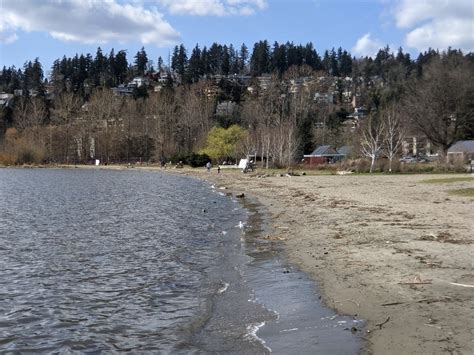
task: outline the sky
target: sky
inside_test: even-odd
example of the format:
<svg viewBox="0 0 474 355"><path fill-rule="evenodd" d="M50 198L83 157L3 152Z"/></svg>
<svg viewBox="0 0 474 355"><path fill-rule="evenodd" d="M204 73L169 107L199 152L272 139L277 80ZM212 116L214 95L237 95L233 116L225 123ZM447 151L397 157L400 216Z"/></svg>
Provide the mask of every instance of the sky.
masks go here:
<svg viewBox="0 0 474 355"><path fill-rule="evenodd" d="M444 50L450 47L469 52L474 50L474 0L469 0L0 0L0 67L14 65L21 68L26 61L39 58L45 70L49 70L54 60L63 56L71 57L78 53L96 53L98 46L107 54L113 47L116 53L122 49L126 50L129 62L143 45L150 59L155 63L160 55L167 65L169 54L175 45L183 43L189 52L196 45L209 46L214 42L233 45L238 49L243 42L251 49L256 41L267 39L272 45L276 40L280 43L289 41L297 44L311 42L321 55L327 49L342 47L355 56L372 56L382 47L389 45L394 52L400 47L415 56L429 48Z"/></svg>

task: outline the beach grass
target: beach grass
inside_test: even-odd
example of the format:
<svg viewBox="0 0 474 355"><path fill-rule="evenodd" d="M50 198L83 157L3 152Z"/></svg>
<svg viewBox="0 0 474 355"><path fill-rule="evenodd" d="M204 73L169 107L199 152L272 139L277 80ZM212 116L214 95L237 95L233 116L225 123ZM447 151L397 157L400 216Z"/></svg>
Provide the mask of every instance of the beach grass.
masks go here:
<svg viewBox="0 0 474 355"><path fill-rule="evenodd" d="M453 195L467 197L474 197L474 188L463 188L465 189L461 189L451 190L447 192L451 195Z"/></svg>
<svg viewBox="0 0 474 355"><path fill-rule="evenodd" d="M474 182L474 178L472 177L453 177L449 178L429 179L421 181L422 183L435 184L455 183L460 182Z"/></svg>

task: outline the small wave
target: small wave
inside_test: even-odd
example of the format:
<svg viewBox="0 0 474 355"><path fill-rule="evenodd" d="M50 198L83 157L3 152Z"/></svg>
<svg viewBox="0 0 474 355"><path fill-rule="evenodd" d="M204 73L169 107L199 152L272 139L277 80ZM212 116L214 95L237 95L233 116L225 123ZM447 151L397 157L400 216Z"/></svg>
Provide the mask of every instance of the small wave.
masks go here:
<svg viewBox="0 0 474 355"><path fill-rule="evenodd" d="M231 285L228 283L224 282L222 287L218 289L217 293L219 294L223 294L228 288Z"/></svg>
<svg viewBox="0 0 474 355"><path fill-rule="evenodd" d="M247 326L247 333L245 336L246 339L256 341L262 345L267 351L272 352L271 348L267 346L265 341L261 338L257 336L257 334L258 330L266 324L266 322L261 322L259 323L251 324Z"/></svg>
<svg viewBox="0 0 474 355"><path fill-rule="evenodd" d="M287 332L291 332L296 331L299 329L297 328L292 328L290 329L285 329L280 331L280 333Z"/></svg>

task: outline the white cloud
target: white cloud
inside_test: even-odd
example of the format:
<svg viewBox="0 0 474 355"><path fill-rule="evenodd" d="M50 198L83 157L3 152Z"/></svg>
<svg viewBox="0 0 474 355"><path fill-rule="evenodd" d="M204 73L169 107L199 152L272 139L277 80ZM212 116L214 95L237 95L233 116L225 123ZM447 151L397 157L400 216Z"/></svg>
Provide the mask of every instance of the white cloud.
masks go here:
<svg viewBox="0 0 474 355"><path fill-rule="evenodd" d="M179 38L179 34L162 16L156 9L146 9L135 2L126 3L110 0L2 0L2 14L0 18L0 41L5 36L16 36L16 31L21 30L29 32L36 31L48 32L52 37L64 41L71 41L85 43L105 43L111 41L126 42L138 40L144 44L154 44L160 46L165 46L176 42Z"/></svg>
<svg viewBox="0 0 474 355"><path fill-rule="evenodd" d="M267 6L267 0L158 0L171 14L203 16L217 16L240 15L251 15L260 10L264 10Z"/></svg>
<svg viewBox="0 0 474 355"><path fill-rule="evenodd" d="M420 51L427 50L429 47L437 49L446 49L450 46L454 48L458 48L468 51L474 51L474 2L471 0L400 0L394 10L395 19L397 27L404 29L408 29L405 39L405 43L410 47L415 48Z"/></svg>
<svg viewBox="0 0 474 355"><path fill-rule="evenodd" d="M356 41L356 45L351 49L355 55L364 57L366 56L371 57L375 57L379 49L383 47L383 43L376 39L371 38L371 33L367 33Z"/></svg>

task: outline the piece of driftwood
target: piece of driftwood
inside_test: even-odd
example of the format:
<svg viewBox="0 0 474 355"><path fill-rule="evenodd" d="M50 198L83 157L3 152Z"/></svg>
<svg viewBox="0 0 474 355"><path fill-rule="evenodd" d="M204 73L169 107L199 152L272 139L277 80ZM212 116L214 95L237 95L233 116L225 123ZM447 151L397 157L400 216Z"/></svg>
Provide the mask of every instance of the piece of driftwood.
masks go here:
<svg viewBox="0 0 474 355"><path fill-rule="evenodd" d="M448 296L446 296L440 299L434 299L430 298L422 299L415 301L409 302L411 301L405 302L400 301L394 302L381 304L381 306L391 306L403 304L418 303L426 303L431 304L429 303L443 302L451 300L452 298Z"/></svg>
<svg viewBox="0 0 474 355"><path fill-rule="evenodd" d="M379 329L382 329L382 326L389 322L390 320L390 316L388 316L386 320L384 322L378 323L375 325L379 327Z"/></svg>
<svg viewBox="0 0 474 355"><path fill-rule="evenodd" d="M428 284L432 284L432 282L430 281L423 281L421 282L400 282L397 284L404 285L413 285Z"/></svg>
<svg viewBox="0 0 474 355"><path fill-rule="evenodd" d="M463 284L459 283L449 282L449 284L457 286L470 288L474 288L474 285L467 284Z"/></svg>

